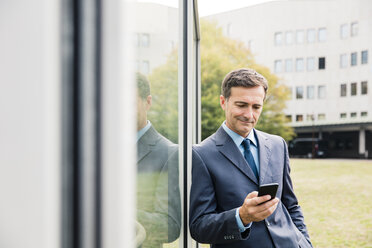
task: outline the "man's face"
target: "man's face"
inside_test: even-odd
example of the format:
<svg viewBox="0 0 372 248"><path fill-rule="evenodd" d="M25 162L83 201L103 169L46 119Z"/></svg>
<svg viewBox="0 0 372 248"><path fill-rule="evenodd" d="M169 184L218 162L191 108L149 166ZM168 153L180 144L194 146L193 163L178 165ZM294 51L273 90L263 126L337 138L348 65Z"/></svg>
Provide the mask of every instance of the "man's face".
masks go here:
<svg viewBox="0 0 372 248"><path fill-rule="evenodd" d="M226 120L226 124L229 128L243 137L247 137L249 133L256 124L262 111L264 98L265 98L265 92L263 86L257 86L252 88L240 87L231 87L231 96L227 99L221 95L220 98L220 104L222 108L225 112Z"/></svg>

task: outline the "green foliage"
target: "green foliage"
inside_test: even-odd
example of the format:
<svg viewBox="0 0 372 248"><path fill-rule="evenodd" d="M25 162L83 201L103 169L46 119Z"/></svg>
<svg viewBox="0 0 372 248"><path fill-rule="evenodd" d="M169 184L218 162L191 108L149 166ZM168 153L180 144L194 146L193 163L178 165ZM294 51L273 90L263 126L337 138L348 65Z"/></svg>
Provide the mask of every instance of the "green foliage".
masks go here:
<svg viewBox="0 0 372 248"><path fill-rule="evenodd" d="M157 130L161 134L173 142L178 144L178 51L174 49L169 56L165 64L153 70L153 71L149 77L150 85L151 85L152 105L148 114L148 118Z"/></svg>
<svg viewBox="0 0 372 248"><path fill-rule="evenodd" d="M218 28L216 24L202 20L201 23L201 96L202 108L201 112L202 118L202 140L215 132L225 119L224 113L219 104L219 97L221 93L221 83L225 75L232 70L240 68L247 67L254 69L265 77L269 83L269 89L262 113L256 128L269 133L279 135L287 140L291 140L294 136L293 130L288 124L283 111L285 107L285 103L289 96L289 92L285 86L278 83L278 78L266 67L256 64L252 55L247 47L241 42L229 38L223 35L221 28ZM178 53L175 49L169 56L166 64L154 69L152 73L149 77L153 99L153 105L150 110L149 114L149 118L159 132L172 141L177 144L178 134Z"/></svg>
<svg viewBox="0 0 372 248"><path fill-rule="evenodd" d="M201 77L202 85L201 89L202 99L202 140L215 132L225 119L224 113L220 106L219 102L220 90L222 81L225 75L232 70L245 67L254 69L265 77L269 83L269 88L263 111L256 128L269 133L279 135L288 140L292 139L294 135L293 129L288 125L283 111L285 107L285 102L289 97L289 93L286 86L278 83L278 78L273 74L266 67L256 64L252 55L249 50L243 43L224 36L221 28L218 28L216 24L202 20L201 23Z"/></svg>

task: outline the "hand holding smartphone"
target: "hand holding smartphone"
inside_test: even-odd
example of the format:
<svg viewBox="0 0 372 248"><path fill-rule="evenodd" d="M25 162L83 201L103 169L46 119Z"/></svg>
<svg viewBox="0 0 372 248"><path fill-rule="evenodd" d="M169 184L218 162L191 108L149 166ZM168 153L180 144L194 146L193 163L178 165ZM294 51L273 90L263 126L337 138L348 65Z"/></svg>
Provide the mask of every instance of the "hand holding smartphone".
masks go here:
<svg viewBox="0 0 372 248"><path fill-rule="evenodd" d="M261 185L259 187L258 196L270 195L271 197L271 199L270 200L275 198L279 184L278 186L278 183L269 183L271 184L267 184Z"/></svg>

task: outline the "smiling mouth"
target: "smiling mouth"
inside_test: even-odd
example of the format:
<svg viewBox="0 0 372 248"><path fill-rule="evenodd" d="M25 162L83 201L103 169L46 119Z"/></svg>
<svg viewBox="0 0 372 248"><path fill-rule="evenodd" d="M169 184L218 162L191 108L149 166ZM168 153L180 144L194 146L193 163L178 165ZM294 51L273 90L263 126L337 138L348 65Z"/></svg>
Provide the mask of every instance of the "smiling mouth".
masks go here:
<svg viewBox="0 0 372 248"><path fill-rule="evenodd" d="M246 124L254 124L254 122L255 121L251 120L244 118L237 118L238 120Z"/></svg>

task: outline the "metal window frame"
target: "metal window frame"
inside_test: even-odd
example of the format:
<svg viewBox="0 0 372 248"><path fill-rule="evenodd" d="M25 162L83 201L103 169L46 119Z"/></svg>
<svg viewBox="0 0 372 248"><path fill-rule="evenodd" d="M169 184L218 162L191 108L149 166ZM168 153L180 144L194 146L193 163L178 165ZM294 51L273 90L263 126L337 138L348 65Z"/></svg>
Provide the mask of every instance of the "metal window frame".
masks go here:
<svg viewBox="0 0 372 248"><path fill-rule="evenodd" d="M62 203L61 244L63 248L101 248L101 242L101 180L100 176L101 166L101 61L101 0L89 1L85 0L71 1L61 1L62 13L62 33L61 37L62 67L62 121L62 157Z"/></svg>

